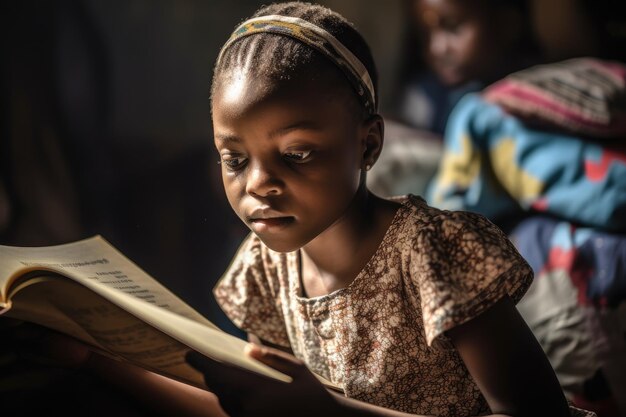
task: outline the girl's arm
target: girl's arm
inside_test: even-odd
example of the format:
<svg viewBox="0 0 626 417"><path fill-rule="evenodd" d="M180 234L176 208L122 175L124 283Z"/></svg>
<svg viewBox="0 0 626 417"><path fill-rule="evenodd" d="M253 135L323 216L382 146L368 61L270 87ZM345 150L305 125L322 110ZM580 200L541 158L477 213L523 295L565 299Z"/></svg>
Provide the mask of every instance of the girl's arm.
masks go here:
<svg viewBox="0 0 626 417"><path fill-rule="evenodd" d="M111 384L120 388L138 400L157 415L168 416L228 417L219 405L217 397L213 393L174 380L127 363L120 362L110 359L98 354L92 353L84 368L94 373Z"/></svg>
<svg viewBox="0 0 626 417"><path fill-rule="evenodd" d="M372 417L376 416L389 417L429 417L427 416L421 416L413 414L409 414L377 406L357 400L343 396L337 393L332 393L339 406L344 411L336 415L359 417Z"/></svg>
<svg viewBox="0 0 626 417"><path fill-rule="evenodd" d="M568 405L555 374L544 352L531 331L517 310L512 300L507 296L479 316L447 332L493 412L517 417L536 416L566 417L570 415Z"/></svg>

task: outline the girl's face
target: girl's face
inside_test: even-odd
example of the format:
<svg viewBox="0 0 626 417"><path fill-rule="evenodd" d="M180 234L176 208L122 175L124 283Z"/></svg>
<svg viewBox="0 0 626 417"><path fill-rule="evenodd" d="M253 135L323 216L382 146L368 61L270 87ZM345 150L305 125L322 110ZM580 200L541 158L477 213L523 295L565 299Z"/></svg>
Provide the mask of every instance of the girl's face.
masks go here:
<svg viewBox="0 0 626 417"><path fill-rule="evenodd" d="M300 248L320 234L344 215L359 187L363 160L365 129L353 114L354 104L348 102L352 97L332 90L319 81L290 80L277 83L246 73L239 73L227 78L221 77L213 96L213 121L215 144L220 155L223 181L227 197L233 209L242 220L267 246L276 251L287 252Z"/></svg>
<svg viewBox="0 0 626 417"><path fill-rule="evenodd" d="M503 34L497 30L498 22L492 22L497 15L488 11L484 2L474 2L458 0L416 0L414 4L414 19L417 25L424 55L427 63L445 84L455 85L474 80L485 80L494 69L506 64L498 61L502 58L500 45Z"/></svg>

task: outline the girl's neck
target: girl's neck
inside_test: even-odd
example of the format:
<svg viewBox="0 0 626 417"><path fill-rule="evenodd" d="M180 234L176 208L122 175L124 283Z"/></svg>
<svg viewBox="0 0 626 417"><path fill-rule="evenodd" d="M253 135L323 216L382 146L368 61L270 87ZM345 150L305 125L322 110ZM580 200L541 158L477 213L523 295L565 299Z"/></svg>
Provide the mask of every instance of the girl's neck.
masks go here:
<svg viewBox="0 0 626 417"><path fill-rule="evenodd" d="M362 186L344 215L326 230L301 249L303 282L308 297L323 295L341 288L347 287L354 279L374 254L381 242L399 206L398 204L380 198L368 192L366 188Z"/></svg>

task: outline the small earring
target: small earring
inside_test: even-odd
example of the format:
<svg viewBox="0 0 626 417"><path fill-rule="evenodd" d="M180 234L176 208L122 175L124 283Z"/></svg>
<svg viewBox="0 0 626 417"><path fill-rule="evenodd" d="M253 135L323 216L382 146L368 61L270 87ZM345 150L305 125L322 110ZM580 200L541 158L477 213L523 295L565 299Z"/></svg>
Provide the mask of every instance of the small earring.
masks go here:
<svg viewBox="0 0 626 417"><path fill-rule="evenodd" d="M366 164L365 166L365 170L368 171L370 170L372 166L370 164Z"/></svg>

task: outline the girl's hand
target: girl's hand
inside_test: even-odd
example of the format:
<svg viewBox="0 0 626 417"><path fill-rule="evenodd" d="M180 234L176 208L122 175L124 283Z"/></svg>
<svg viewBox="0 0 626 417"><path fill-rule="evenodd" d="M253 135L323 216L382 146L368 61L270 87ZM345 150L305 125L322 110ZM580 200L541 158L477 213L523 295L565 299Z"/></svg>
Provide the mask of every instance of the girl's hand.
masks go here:
<svg viewBox="0 0 626 417"><path fill-rule="evenodd" d="M334 398L300 360L285 352L269 347L250 344L246 354L291 377L294 381L287 383L278 381L210 359L196 352L191 352L186 356L189 363L204 374L205 381L210 390L216 394L222 407L231 417L248 416L308 416L341 415L340 406Z"/></svg>

